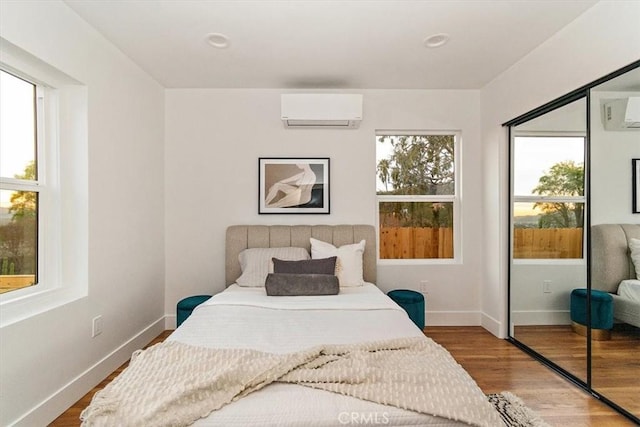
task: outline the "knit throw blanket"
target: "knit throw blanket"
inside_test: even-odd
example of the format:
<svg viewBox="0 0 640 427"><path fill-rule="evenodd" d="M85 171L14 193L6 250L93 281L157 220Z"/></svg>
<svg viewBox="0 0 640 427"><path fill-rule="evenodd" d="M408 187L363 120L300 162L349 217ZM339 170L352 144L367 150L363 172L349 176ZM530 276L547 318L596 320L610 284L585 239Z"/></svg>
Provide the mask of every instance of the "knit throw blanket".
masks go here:
<svg viewBox="0 0 640 427"><path fill-rule="evenodd" d="M134 354L129 366L114 380L94 396L92 402L81 414L82 426L175 426L188 425L231 402L277 381L297 384L342 394L378 403L464 422L476 426L503 426L497 413L471 378L446 351L433 341L422 338L406 338L393 340L352 345L327 345L289 354L274 354L244 349L212 349L193 346L173 341L166 341Z"/></svg>

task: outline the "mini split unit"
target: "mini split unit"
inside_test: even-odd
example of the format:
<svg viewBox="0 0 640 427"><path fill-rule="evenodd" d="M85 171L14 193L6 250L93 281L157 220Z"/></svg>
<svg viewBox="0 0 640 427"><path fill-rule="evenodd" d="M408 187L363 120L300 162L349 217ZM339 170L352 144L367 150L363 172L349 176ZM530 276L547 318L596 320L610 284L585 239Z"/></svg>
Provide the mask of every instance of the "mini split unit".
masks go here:
<svg viewBox="0 0 640 427"><path fill-rule="evenodd" d="M604 126L606 130L640 130L640 97L635 96L621 99L612 99L603 101L604 106L603 117Z"/></svg>
<svg viewBox="0 0 640 427"><path fill-rule="evenodd" d="M286 128L336 128L353 129L358 128L362 118L362 95L358 94L282 94L281 99L281 118Z"/></svg>

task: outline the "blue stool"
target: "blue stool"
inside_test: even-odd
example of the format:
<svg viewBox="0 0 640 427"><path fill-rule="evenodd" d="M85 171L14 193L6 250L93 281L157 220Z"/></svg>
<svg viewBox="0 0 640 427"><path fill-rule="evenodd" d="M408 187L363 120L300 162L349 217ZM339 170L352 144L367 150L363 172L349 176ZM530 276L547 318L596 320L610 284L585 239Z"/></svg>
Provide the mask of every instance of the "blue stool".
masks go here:
<svg viewBox="0 0 640 427"><path fill-rule="evenodd" d="M388 292L388 296L406 311L412 321L422 330L425 328L425 301L424 297L421 293L411 290L400 289Z"/></svg>
<svg viewBox="0 0 640 427"><path fill-rule="evenodd" d="M209 295L198 295L188 297L181 300L177 303L177 327L179 327L191 314L195 307L199 305L207 300L212 297Z"/></svg>
<svg viewBox="0 0 640 427"><path fill-rule="evenodd" d="M592 338L595 340L606 340L610 339L610 331L613 327L613 297L607 292L591 289L591 318ZM582 288L572 290L570 310L573 331L581 335L586 335L587 315L587 289Z"/></svg>

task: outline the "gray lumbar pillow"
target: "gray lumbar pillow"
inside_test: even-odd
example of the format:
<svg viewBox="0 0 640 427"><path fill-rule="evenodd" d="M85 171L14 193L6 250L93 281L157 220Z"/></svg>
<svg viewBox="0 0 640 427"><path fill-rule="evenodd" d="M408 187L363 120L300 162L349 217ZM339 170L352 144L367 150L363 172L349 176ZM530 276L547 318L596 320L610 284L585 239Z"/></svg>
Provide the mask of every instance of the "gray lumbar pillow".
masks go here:
<svg viewBox="0 0 640 427"><path fill-rule="evenodd" d="M291 261L289 260L281 260L277 258L272 258L274 268L273 273L304 274L321 274L334 275L337 257L333 256L327 258Z"/></svg>
<svg viewBox="0 0 640 427"><path fill-rule="evenodd" d="M272 296L301 296L324 295L335 295L339 293L339 284L337 276L326 274L303 274L281 273L270 273L267 277L265 285L267 295Z"/></svg>

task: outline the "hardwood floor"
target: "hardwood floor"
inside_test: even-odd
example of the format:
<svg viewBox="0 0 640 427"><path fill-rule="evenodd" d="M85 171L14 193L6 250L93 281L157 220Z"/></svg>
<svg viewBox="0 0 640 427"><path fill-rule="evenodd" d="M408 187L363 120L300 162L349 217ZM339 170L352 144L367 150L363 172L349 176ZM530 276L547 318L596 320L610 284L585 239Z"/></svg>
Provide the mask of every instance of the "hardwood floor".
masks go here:
<svg viewBox="0 0 640 427"><path fill-rule="evenodd" d="M614 427L633 426L634 424L588 394L579 389L505 340L498 339L481 327L426 327L425 333L448 350L476 381L482 390L486 393L509 391L516 394L532 409L536 411L549 425L561 427ZM50 426L59 427L80 426L79 418L80 412L89 404L94 393L102 388L125 368L125 364L87 394L53 422ZM166 331L157 338L151 344L162 341L172 332Z"/></svg>
<svg viewBox="0 0 640 427"><path fill-rule="evenodd" d="M534 410L549 424L560 427L611 427L634 426L635 424L589 394L578 388L507 341L498 339L480 327L427 327L425 333L448 350L476 381L484 393L494 393L502 391L509 391L519 396L530 408Z"/></svg>
<svg viewBox="0 0 640 427"><path fill-rule="evenodd" d="M592 341L592 383L595 390L633 413L640 414L640 359L638 355L640 348L640 329L624 324L617 324L612 331L610 340L602 341ZM561 367L586 381L586 338L573 332L570 325L557 325L553 326L517 326L514 333L516 338L534 349L539 353L555 362Z"/></svg>

